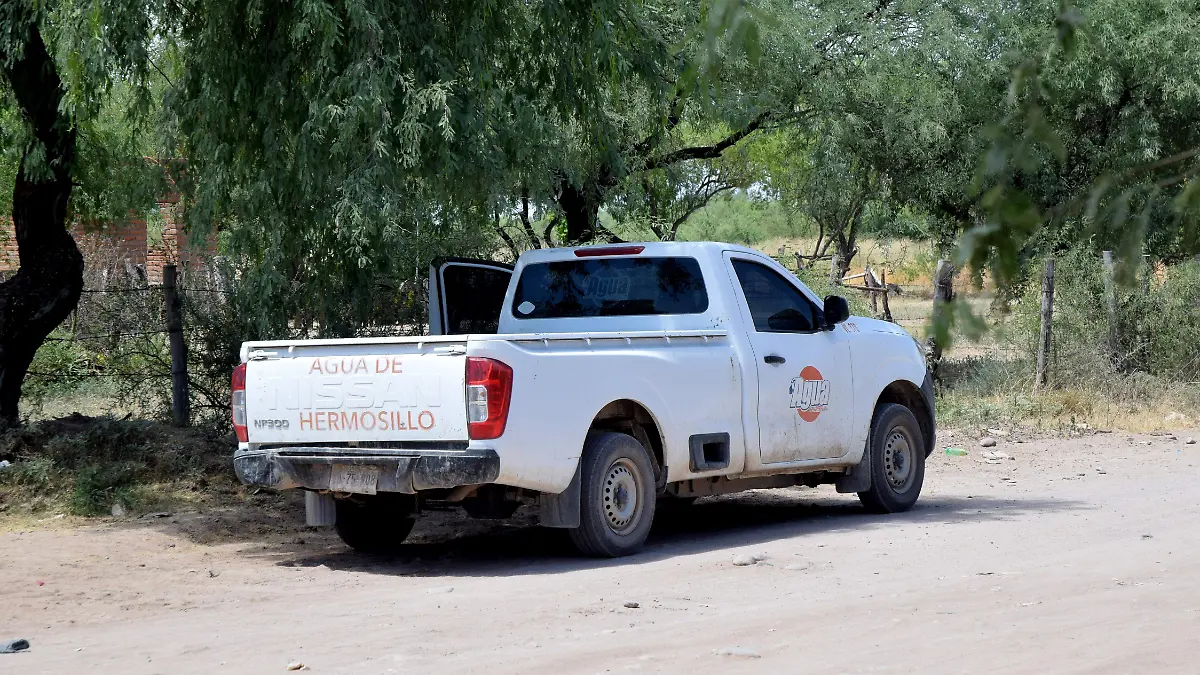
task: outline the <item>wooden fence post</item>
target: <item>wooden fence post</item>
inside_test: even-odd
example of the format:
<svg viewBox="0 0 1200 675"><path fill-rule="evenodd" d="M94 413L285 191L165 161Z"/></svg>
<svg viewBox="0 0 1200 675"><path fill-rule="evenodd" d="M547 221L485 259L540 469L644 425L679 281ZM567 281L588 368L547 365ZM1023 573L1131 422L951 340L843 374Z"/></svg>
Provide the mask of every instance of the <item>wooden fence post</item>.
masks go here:
<svg viewBox="0 0 1200 675"><path fill-rule="evenodd" d="M878 281L875 276L873 271L869 266L865 268L864 279L864 284L869 288L878 288ZM869 292L871 304L872 318L878 314L878 293L874 292Z"/></svg>
<svg viewBox="0 0 1200 675"><path fill-rule="evenodd" d="M1119 330L1117 320L1117 301L1114 276L1114 263L1112 251L1103 251L1103 272L1108 320L1108 345L1111 358L1116 359L1119 347Z"/></svg>
<svg viewBox="0 0 1200 675"><path fill-rule="evenodd" d="M886 269L882 269L880 272L880 285L882 288L881 298L883 311L883 319L889 322L894 322L890 309L889 302L889 289L886 280Z"/></svg>
<svg viewBox="0 0 1200 675"><path fill-rule="evenodd" d="M183 333L182 301L177 292L177 268L173 263L163 267L163 284L166 319L169 340L172 383L172 421L177 426L188 426L190 417L187 372L187 351Z"/></svg>
<svg viewBox="0 0 1200 675"><path fill-rule="evenodd" d="M1048 365L1052 341L1052 325L1054 290L1054 275L1055 259L1051 256L1045 264L1042 287L1041 310L1041 323L1035 379L1035 388L1042 388L1048 383Z"/></svg>

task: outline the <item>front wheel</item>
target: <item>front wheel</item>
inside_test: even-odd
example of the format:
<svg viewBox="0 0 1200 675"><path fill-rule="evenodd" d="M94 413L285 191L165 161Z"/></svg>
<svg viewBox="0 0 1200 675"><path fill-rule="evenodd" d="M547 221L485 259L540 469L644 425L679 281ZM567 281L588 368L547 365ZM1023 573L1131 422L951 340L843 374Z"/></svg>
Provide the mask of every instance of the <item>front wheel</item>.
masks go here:
<svg viewBox="0 0 1200 675"><path fill-rule="evenodd" d="M375 495L362 495L336 500L336 515L335 530L344 543L356 551L366 553L395 553L415 525L415 498L411 495L396 493L380 493Z"/></svg>
<svg viewBox="0 0 1200 675"><path fill-rule="evenodd" d="M873 421L867 450L870 454L871 488L858 494L860 500L868 510L878 513L890 513L906 511L916 503L922 487L925 467L925 441L918 421L908 408L897 404L886 404L877 409Z"/></svg>
<svg viewBox="0 0 1200 675"><path fill-rule="evenodd" d="M655 480L651 460L645 448L634 437L621 433L602 432L589 434L581 459L580 526L568 530L570 538L579 551L587 555L602 557L618 557L632 554L640 550L649 533L655 513Z"/></svg>

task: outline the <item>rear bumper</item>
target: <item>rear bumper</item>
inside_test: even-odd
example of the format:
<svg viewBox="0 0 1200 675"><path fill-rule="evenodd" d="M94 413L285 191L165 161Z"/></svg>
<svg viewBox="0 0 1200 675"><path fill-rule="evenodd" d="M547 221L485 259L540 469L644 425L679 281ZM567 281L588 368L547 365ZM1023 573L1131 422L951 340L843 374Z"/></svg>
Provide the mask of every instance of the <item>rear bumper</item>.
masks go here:
<svg viewBox="0 0 1200 675"><path fill-rule="evenodd" d="M494 450L450 450L364 449L314 446L245 450L239 450L234 459L235 473L244 484L277 489L301 488L324 491L329 488L332 465L374 466L380 468L377 491L413 494L420 490L453 487L494 482L500 475L500 458Z"/></svg>

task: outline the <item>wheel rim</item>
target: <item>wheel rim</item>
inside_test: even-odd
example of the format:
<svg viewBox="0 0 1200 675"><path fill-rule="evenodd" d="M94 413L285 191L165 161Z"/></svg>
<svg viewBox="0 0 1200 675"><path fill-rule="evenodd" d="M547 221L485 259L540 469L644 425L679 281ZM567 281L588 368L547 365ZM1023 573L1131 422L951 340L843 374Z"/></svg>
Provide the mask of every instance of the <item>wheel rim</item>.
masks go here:
<svg viewBox="0 0 1200 675"><path fill-rule="evenodd" d="M606 473L603 497L603 502L607 525L614 533L623 534L637 527L642 508L640 477L636 466L628 458L619 458L610 465Z"/></svg>
<svg viewBox="0 0 1200 675"><path fill-rule="evenodd" d="M915 468L916 458L913 444L906 430L901 427L896 427L889 432L884 448L884 470L889 484L895 491L904 491L911 483L915 475Z"/></svg>

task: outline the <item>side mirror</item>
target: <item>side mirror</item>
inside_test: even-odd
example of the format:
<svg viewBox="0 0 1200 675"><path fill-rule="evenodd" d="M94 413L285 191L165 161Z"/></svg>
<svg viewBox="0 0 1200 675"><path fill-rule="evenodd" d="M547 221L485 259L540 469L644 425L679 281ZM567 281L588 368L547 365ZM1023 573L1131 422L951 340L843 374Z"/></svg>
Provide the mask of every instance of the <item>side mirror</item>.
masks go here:
<svg viewBox="0 0 1200 675"><path fill-rule="evenodd" d="M847 320L850 316L848 304L847 300L843 297L835 295L829 295L824 300L823 312L825 321L825 330L832 330L834 326Z"/></svg>

